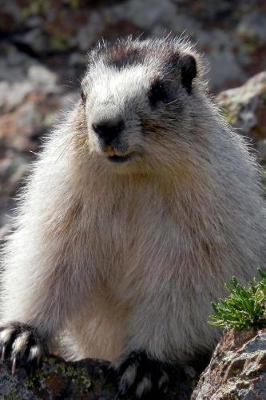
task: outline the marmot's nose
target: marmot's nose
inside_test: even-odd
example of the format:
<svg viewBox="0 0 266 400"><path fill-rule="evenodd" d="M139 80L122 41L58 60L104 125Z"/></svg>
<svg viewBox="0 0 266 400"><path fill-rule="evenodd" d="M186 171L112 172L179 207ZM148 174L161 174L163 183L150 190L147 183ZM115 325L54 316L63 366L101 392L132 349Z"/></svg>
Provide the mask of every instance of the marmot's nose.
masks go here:
<svg viewBox="0 0 266 400"><path fill-rule="evenodd" d="M125 122L121 119L119 120L107 120L100 122L91 124L93 129L97 134L104 142L106 145L111 144L112 141L119 136L119 135L123 130L125 126Z"/></svg>

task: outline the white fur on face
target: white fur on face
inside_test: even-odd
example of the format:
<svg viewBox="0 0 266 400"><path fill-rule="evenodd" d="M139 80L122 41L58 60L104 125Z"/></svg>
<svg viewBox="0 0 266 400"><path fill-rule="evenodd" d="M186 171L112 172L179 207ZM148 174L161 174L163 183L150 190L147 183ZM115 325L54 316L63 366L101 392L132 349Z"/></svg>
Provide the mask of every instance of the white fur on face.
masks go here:
<svg viewBox="0 0 266 400"><path fill-rule="evenodd" d="M148 68L142 65L132 66L119 71L114 68L110 68L102 64L100 69L90 71L90 77L84 89L87 93L86 112L88 128L88 132L92 146L92 151L101 152L100 144L97 135L92 128L92 124L101 121L109 121L122 119L125 124L125 128L121 136L118 148L122 154L133 151L142 145L142 135L140 121L138 112L149 112L149 107L147 93L150 84L151 78Z"/></svg>
<svg viewBox="0 0 266 400"><path fill-rule="evenodd" d="M188 113L193 112L194 104L192 99L190 104L185 105L181 114L176 104L183 104L188 103L185 90L181 90L178 76L164 77L164 70L165 64L155 60L132 65L120 69L105 64L102 60L91 66L82 84L83 90L86 96L86 112L87 132L90 144L89 151L101 159L109 169L111 164L103 150L101 141L91 126L95 123L122 120L126 126L113 145L114 151L119 155L135 154L131 160L125 164L113 165L113 171L124 173L148 169L152 170L161 164L169 169L176 169L176 162L180 157L182 164L187 155L187 149L190 144L191 119ZM152 108L148 95L153 81L159 78L167 80L175 98L171 105L160 103L158 107ZM194 101L196 104L199 100L195 97ZM175 151L178 144L179 152ZM146 122L151 123L148 128Z"/></svg>
<svg viewBox="0 0 266 400"><path fill-rule="evenodd" d="M92 83L90 90L89 97L91 101L90 106L90 112L98 112L98 108L101 108L101 104L106 104L110 103L119 106L123 109L126 103L131 103L137 98L143 97L143 92L149 85L150 76L147 67L143 65L139 65L133 66L120 70L110 67L102 65L100 69L93 69L90 73L90 80Z"/></svg>

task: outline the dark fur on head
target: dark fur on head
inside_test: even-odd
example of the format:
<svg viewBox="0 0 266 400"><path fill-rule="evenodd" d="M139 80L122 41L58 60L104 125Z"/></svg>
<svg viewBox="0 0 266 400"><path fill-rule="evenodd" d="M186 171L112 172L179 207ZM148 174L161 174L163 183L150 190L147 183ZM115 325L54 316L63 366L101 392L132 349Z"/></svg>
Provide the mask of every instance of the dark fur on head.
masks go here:
<svg viewBox="0 0 266 400"><path fill-rule="evenodd" d="M175 73L180 76L182 84L189 94L193 91L193 79L201 73L201 62L198 56L187 40L167 37L163 39L150 40L146 39L134 39L130 38L118 40L114 43L102 41L95 50L92 51L89 56L90 65L94 65L101 60L108 66L112 67L119 70L140 64L160 63L162 69L164 74Z"/></svg>

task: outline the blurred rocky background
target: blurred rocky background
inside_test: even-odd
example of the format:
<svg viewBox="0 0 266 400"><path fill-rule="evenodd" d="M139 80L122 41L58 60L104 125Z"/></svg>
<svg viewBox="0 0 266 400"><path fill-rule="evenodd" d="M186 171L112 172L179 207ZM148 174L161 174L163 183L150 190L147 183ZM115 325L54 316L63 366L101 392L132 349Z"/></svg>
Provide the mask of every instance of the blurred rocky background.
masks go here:
<svg viewBox="0 0 266 400"><path fill-rule="evenodd" d="M261 161L266 160L266 75L262 71L266 69L266 2L261 0L220 0L215 2L206 0L61 0L0 0L0 198L0 219L1 239L5 234L8 211L14 206L12 198L15 194L22 179L27 173L30 161L34 159L42 138L58 117L58 112L77 98L80 79L86 67L86 52L102 38L111 40L117 37L130 34L153 35L161 35L171 32L178 35L183 34L190 36L204 54L209 67L208 77L212 94L216 94L223 90L244 85L240 88L221 93L216 100L222 105L226 117L241 133L247 135L255 146ZM257 75L246 83L248 78Z"/></svg>
<svg viewBox="0 0 266 400"><path fill-rule="evenodd" d="M0 0L0 240L4 240L8 227L8 216L16 203L13 199L29 170L29 166L39 150L43 137L60 116L60 110L71 105L79 97L79 83L86 66L86 52L102 38L110 40L130 34L159 36L170 33L189 36L204 54L209 67L208 75L210 90L225 117L241 135L246 136L262 166L262 181L266 181L266 0L221 0L217 1L199 0ZM258 377L261 370L265 370L265 333L257 338L258 345L253 352L262 351L250 370L242 362L245 357L237 350L236 357L227 358L227 354L232 354L232 342L224 340L229 352L223 351L225 358L221 359L218 348L208 369L201 379L193 399L265 399L265 374L263 388ZM70 375L65 370L70 365L47 363L48 376L37 378L37 390L43 389L42 398L83 398L70 394L77 389L88 390L88 380L82 381L76 380L75 365ZM32 394L13 391L17 388L24 390L8 372L1 370L1 393L13 394L19 398L41 398L32 396L34 387L27 388ZM221 383L215 378L216 370L221 365L232 372L226 382L223 396L220 390ZM179 384L178 389L181 400L189 399L192 388L190 384L181 390ZM99 396L96 385L93 398L109 399L112 392ZM93 373L102 378L101 367L93 368ZM249 389L256 380L257 387L252 396ZM58 391L62 394L66 384L69 390L63 397L57 396ZM230 366L240 365L238 358L241 354L241 371ZM63 371L64 384L56 378ZM253 361L253 354L248 347L247 356ZM191 374L190 381L195 381L196 375ZM92 368L92 362L84 366ZM250 386L245 383L250 378ZM238 382L239 375L243 381ZM56 393L53 397L51 390Z"/></svg>

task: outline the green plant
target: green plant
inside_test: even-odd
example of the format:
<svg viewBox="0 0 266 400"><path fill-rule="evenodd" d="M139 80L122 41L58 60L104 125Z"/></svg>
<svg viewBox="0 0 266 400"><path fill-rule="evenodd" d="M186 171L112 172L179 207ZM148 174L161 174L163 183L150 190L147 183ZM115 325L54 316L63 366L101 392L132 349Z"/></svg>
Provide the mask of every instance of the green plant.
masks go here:
<svg viewBox="0 0 266 400"><path fill-rule="evenodd" d="M266 326L266 272L259 270L259 274L260 276L258 280L254 278L250 285L245 287L241 285L235 277L225 286L229 292L229 296L216 304L212 304L214 310L214 314L210 316L209 321L210 324L221 328L241 330L253 327L261 327Z"/></svg>

